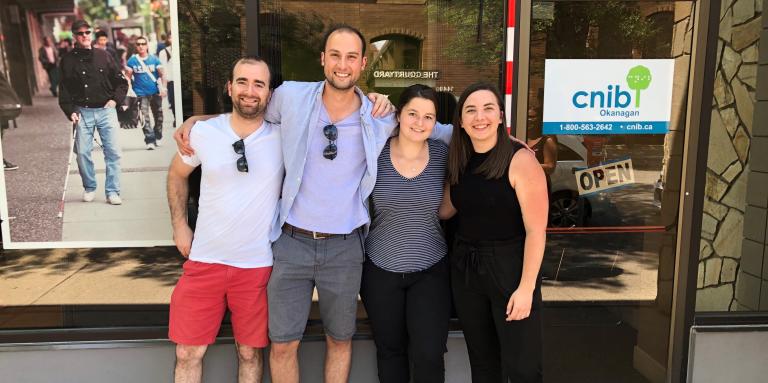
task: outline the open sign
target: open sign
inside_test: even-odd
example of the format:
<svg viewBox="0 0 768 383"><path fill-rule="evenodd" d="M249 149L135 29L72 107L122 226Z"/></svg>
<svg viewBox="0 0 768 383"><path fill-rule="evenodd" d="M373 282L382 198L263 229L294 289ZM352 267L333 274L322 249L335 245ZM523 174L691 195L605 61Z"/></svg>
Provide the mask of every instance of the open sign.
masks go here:
<svg viewBox="0 0 768 383"><path fill-rule="evenodd" d="M628 158L623 160L614 161L597 166L577 171L575 173L579 194L584 195L633 184L635 182L634 171L631 159Z"/></svg>

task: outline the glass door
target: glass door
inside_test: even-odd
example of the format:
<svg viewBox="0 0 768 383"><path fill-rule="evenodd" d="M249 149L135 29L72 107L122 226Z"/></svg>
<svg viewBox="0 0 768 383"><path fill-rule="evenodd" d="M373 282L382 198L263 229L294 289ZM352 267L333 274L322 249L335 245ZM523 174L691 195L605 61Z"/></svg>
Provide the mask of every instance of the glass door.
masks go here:
<svg viewBox="0 0 768 383"><path fill-rule="evenodd" d="M550 187L550 211L548 244L543 265L546 330L545 367L548 382L657 382L666 376L675 262L678 206L682 167L682 152L693 23L693 1L522 1L522 17L531 17L521 39L527 39L527 74L518 91L517 135L533 148L547 175Z"/></svg>

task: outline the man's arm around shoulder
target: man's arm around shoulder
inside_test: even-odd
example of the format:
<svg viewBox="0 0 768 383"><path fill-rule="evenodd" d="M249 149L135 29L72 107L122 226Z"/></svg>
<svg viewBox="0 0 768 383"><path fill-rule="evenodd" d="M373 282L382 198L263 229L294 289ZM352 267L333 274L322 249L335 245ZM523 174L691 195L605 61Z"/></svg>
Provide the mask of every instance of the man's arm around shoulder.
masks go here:
<svg viewBox="0 0 768 383"><path fill-rule="evenodd" d="M309 91L314 87L318 86L316 82L308 82L286 81L273 90L271 97L266 109L264 119L274 124L280 125L282 121L282 108L286 101L289 102L293 100L299 102L297 98ZM292 106L298 108L305 107L305 105L296 104Z"/></svg>
<svg viewBox="0 0 768 383"><path fill-rule="evenodd" d="M436 123L432 132L429 138L441 141L447 145L449 145L453 131L453 125L449 124L443 124L438 122Z"/></svg>

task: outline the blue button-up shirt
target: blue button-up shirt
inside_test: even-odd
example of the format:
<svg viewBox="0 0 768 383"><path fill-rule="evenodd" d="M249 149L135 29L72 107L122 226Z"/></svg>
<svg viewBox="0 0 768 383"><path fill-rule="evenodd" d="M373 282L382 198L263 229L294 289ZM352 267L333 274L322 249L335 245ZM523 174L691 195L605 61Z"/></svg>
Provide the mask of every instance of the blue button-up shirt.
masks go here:
<svg viewBox="0 0 768 383"><path fill-rule="evenodd" d="M282 194L276 219L269 239L275 241L280 236L281 228L286 221L301 184L308 152L309 130L318 119L322 102L322 93L326 81L319 82L285 82L275 90L266 110L265 119L270 122L281 125L282 142L285 170L285 178L282 189ZM377 158L397 124L394 112L382 118L375 118L371 115L373 104L362 92L359 88L354 88L363 103L359 109L366 161L366 170L360 182L358 191L367 211L368 198L372 192L376 180L377 170ZM447 143L450 139L452 129L450 125L437 124L432 134L432 138L440 139ZM370 222L370 217L364 228L366 233Z"/></svg>

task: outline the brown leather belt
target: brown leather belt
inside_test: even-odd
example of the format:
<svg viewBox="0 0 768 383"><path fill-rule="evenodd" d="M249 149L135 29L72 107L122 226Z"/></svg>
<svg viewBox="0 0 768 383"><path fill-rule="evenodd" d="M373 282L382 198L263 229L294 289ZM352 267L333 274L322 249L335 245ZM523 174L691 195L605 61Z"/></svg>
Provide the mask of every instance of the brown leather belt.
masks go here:
<svg viewBox="0 0 768 383"><path fill-rule="evenodd" d="M336 234L317 232L304 229L294 226L288 223L284 223L282 227L283 232L292 236L295 234L300 234L311 238L316 240L323 239L328 239L338 237L343 237L345 240L348 235L354 234L357 229L353 230L352 233L346 234Z"/></svg>

